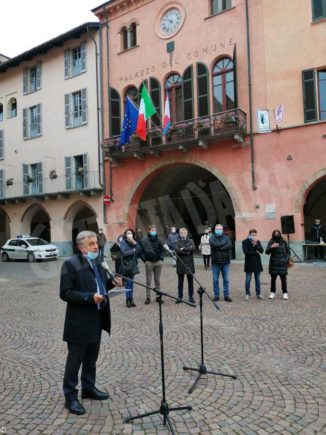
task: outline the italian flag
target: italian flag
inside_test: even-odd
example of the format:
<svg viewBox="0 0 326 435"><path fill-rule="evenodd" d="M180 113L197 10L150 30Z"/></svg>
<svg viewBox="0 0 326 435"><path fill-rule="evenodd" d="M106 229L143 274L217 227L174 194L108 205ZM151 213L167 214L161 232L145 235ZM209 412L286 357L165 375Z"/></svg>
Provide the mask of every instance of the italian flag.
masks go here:
<svg viewBox="0 0 326 435"><path fill-rule="evenodd" d="M146 141L146 122L150 117L156 113L154 106L145 86L146 85L143 85L141 94L141 98L137 123L136 134L138 136L143 140Z"/></svg>

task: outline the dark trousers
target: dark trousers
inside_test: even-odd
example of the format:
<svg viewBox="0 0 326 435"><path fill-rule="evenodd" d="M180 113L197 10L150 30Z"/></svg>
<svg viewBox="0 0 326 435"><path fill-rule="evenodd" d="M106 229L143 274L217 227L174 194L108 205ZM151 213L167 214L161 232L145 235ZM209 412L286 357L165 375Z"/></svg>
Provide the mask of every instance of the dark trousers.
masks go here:
<svg viewBox="0 0 326 435"><path fill-rule="evenodd" d="M288 276L284 275L271 274L271 293L275 293L276 291L276 282L277 276L280 276L282 289L283 294L286 293L287 293L287 277Z"/></svg>
<svg viewBox="0 0 326 435"><path fill-rule="evenodd" d="M68 352L65 369L63 385L63 389L64 393L67 398L77 398L78 392L76 388L78 381L78 373L82 364L81 381L82 389L86 390L95 387L96 371L96 362L98 357L100 346L100 342L96 343L81 344L75 343L67 343L68 348Z"/></svg>
<svg viewBox="0 0 326 435"><path fill-rule="evenodd" d="M181 299L183 298L183 290L184 278L185 274L178 274L178 298ZM193 297L194 292L193 285L193 276L190 274L186 274L188 282L188 288L189 298Z"/></svg>
<svg viewBox="0 0 326 435"><path fill-rule="evenodd" d="M204 266L205 268L209 268L210 264L210 255L204 255L203 253Z"/></svg>

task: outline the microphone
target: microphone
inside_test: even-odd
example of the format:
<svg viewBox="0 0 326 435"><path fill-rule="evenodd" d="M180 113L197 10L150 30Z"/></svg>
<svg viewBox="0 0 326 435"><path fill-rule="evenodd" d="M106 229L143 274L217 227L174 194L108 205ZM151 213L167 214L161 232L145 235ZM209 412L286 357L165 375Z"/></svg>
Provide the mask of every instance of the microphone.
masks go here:
<svg viewBox="0 0 326 435"><path fill-rule="evenodd" d="M108 264L104 261L102 261L101 264L102 267L106 272L109 277L113 279L115 278L115 273L111 271Z"/></svg>
<svg viewBox="0 0 326 435"><path fill-rule="evenodd" d="M167 244L164 244L163 247L172 257L174 257L174 253L172 252Z"/></svg>

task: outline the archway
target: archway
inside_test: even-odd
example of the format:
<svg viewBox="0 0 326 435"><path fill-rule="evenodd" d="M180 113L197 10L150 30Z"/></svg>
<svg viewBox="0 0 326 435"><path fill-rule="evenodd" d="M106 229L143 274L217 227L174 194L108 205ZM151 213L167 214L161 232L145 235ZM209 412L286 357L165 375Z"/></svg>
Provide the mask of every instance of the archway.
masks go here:
<svg viewBox="0 0 326 435"><path fill-rule="evenodd" d="M41 204L35 203L28 207L23 214L21 219L22 223L22 234L29 234L34 237L39 237L49 242L51 241L51 231L50 216Z"/></svg>
<svg viewBox="0 0 326 435"><path fill-rule="evenodd" d="M325 206L326 200L326 177L323 177L316 182L310 190L306 198L304 206L304 221L305 239L308 240L311 238L311 227L315 219L320 219L322 223L326 226L326 210Z"/></svg>
<svg viewBox="0 0 326 435"><path fill-rule="evenodd" d="M10 223L9 218L6 212L1 208L0 209L0 246L2 246L10 237Z"/></svg>
<svg viewBox="0 0 326 435"><path fill-rule="evenodd" d="M224 186L215 175L202 167L191 164L178 164L162 170L153 178L145 189L139 202L137 213L136 226L141 232L145 233L149 224L156 223L159 234L164 238L168 235L169 227L174 223L177 227L186 226L198 247L201 234L207 226L213 226L218 222L224 225L235 242L235 213L232 201Z"/></svg>
<svg viewBox="0 0 326 435"><path fill-rule="evenodd" d="M71 234L73 249L74 252L76 252L76 245L75 240L78 233L85 230L92 231L98 233L98 229L97 217L93 209L85 203L78 203L74 209L75 213L73 217L72 216Z"/></svg>

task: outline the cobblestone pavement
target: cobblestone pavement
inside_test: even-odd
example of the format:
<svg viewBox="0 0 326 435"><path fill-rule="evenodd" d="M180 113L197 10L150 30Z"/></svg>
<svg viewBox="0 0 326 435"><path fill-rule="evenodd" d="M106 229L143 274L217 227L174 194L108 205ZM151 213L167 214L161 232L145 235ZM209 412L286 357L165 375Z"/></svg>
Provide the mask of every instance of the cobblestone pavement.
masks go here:
<svg viewBox="0 0 326 435"><path fill-rule="evenodd" d="M244 301L243 286L244 276L242 263L233 263L231 269L231 294L234 303L220 302L220 312L204 297L204 334L205 362L207 369L237 376L236 380L223 376L203 375L192 395L186 392L196 378L197 372L183 371L183 366L198 367L200 360L199 310L166 299L163 307L166 381L166 398L170 407L188 405L193 407L192 411L170 412L169 417L177 434L326 434L325 317L326 268L321 265L299 265L289 272L289 301L281 300L280 281L275 300L259 301L253 296L249 302ZM0 264L0 433L15 434L169 434L160 416L156 415L124 424L124 417L159 409L162 398L157 304L144 305L144 290L137 286L135 300L138 308L126 309L122 296L112 299L113 331L111 338L104 334L98 365L97 386L110 392L111 399L103 402L83 400L88 414L76 417L65 410L62 392L62 379L67 347L62 339L65 305L58 297L60 261L42 264L16 263ZM171 264L164 264L162 280L163 289L176 295L176 281L175 270ZM197 277L211 294L211 271L206 271L198 263ZM264 271L262 278L264 297L269 294L269 275ZM136 279L144 282L144 269Z"/></svg>

